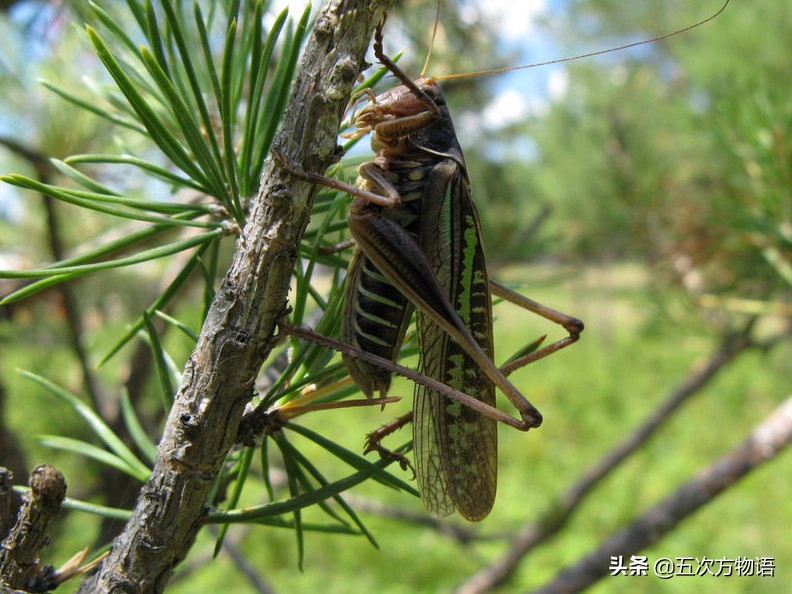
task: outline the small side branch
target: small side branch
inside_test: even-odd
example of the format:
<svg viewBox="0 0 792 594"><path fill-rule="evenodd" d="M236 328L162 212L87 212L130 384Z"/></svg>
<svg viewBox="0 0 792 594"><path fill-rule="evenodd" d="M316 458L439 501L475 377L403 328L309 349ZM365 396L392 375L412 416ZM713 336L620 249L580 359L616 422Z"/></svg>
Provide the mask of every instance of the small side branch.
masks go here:
<svg viewBox="0 0 792 594"><path fill-rule="evenodd" d="M0 467L0 539L5 539L13 524L12 509L13 511L12 486L13 473L5 467Z"/></svg>
<svg viewBox="0 0 792 594"><path fill-rule="evenodd" d="M0 546L0 578L5 586L15 589L25 589L35 577L40 566L39 557L40 552L47 543L47 529L51 521L58 515L66 493L66 482L62 474L51 465L42 465L35 468L31 473L29 481L30 490L19 512L16 523Z"/></svg>
<svg viewBox="0 0 792 594"><path fill-rule="evenodd" d="M594 551L560 572L553 580L536 590L533 594L567 594L584 590L606 575L611 557L621 555L629 556L655 543L686 518L733 485L750 472L773 459L787 447L792 439L792 396L779 406L773 413L757 426L744 442L705 469L635 521L609 538Z"/></svg>

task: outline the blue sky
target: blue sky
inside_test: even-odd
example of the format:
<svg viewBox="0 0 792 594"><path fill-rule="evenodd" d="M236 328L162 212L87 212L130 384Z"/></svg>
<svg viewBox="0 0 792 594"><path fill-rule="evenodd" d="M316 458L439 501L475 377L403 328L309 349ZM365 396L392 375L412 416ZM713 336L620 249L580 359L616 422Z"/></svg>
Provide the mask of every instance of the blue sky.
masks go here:
<svg viewBox="0 0 792 594"><path fill-rule="evenodd" d="M546 61L560 57L557 47L549 36L541 20L549 16L558 3L547 0L481 0L467 10L461 10L462 17L476 18L481 12L491 21L498 23L498 43L504 52L517 57L516 66ZM566 91L567 81L564 66L553 65L493 75L492 84L495 92L493 102L479 115L483 128L495 129L544 111L549 101L562 95ZM486 63L479 66L483 70L491 65Z"/></svg>

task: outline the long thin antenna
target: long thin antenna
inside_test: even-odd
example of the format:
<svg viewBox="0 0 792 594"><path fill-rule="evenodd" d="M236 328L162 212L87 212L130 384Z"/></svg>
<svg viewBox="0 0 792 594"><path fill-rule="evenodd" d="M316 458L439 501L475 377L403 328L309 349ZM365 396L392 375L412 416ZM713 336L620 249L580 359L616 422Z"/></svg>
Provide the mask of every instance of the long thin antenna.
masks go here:
<svg viewBox="0 0 792 594"><path fill-rule="evenodd" d="M559 59L519 66L506 67L495 69L446 75L435 76L434 79L439 80L445 80L477 76L538 67L568 62L580 59L601 55L651 43L666 39L686 32L708 23L719 16L726 8L731 0L726 0L718 11L706 18L693 24L666 34L651 38L603 50L596 51Z"/></svg>
<svg viewBox="0 0 792 594"><path fill-rule="evenodd" d="M429 47L426 59L423 67L420 74L421 78L424 78L429 66L430 61L435 41L438 28L440 12L440 0L438 0L436 6L436 13L433 30Z"/></svg>

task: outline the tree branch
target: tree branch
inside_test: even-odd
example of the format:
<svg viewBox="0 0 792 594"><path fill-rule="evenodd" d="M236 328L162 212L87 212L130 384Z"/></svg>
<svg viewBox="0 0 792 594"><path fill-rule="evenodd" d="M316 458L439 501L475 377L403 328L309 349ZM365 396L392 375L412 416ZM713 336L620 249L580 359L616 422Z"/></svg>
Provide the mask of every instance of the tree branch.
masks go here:
<svg viewBox="0 0 792 594"><path fill-rule="evenodd" d="M25 497L14 527L3 541L0 550L0 580L7 588L26 589L35 578L40 567L39 559L40 551L48 543L47 529L51 521L59 514L66 491L66 483L62 474L52 466L42 465L33 469L29 478L30 491Z"/></svg>
<svg viewBox="0 0 792 594"><path fill-rule="evenodd" d="M568 594L582 591L607 574L611 556L629 556L655 543L687 517L722 493L750 472L776 457L792 440L792 397L790 397L756 428L743 443L716 461L628 526L620 530L604 542L595 551L558 573L554 579L537 590L533 594Z"/></svg>
<svg viewBox="0 0 792 594"><path fill-rule="evenodd" d="M5 539L7 535L14 523L15 514L11 513L14 509L12 495L12 485L13 473L8 469L4 467L0 467L0 540Z"/></svg>
<svg viewBox="0 0 792 594"><path fill-rule="evenodd" d="M201 526L207 496L226 454L233 444L244 407L251 397L254 381L272 346L273 331L285 308L290 280L300 241L309 218L317 188L278 169L270 159L265 168L262 185L237 244L233 261L208 313L197 345L186 364L183 380L168 418L152 475L143 488L131 518L96 575L83 582L79 592L118 592L155 593L163 590L175 566L184 558ZM306 47L300 70L275 144L287 157L314 171L322 171L333 161L342 114L361 66L375 25L395 0L330 0L322 8Z"/></svg>

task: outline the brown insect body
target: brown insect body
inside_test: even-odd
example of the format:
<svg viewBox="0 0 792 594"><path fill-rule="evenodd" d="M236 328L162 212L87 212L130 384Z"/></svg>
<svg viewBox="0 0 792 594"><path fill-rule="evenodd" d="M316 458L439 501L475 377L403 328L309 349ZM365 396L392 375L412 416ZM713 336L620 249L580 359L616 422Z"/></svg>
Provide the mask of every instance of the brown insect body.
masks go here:
<svg viewBox="0 0 792 594"><path fill-rule="evenodd" d="M350 344L395 361L416 302L419 306L417 324L420 347L419 372L469 394L494 407L496 389L479 366L453 338L426 313L427 308L439 313L462 333L472 336L489 359L493 359L491 302L476 210L471 198L465 161L441 90L433 79L420 79L414 83L432 103L434 109L403 84L379 96L362 110L355 121L360 134L373 131L372 145L377 157L361 166L362 190L394 200L392 205L380 205L365 197L354 197L348 224L359 245L349 269L344 336ZM422 385L417 385L414 408L414 445L416 469L423 500L429 510L444 516L457 508L467 519L478 520L486 516L494 501L497 476L497 441L495 421ZM354 357L344 357L351 376L370 397L376 389L384 396L390 384L390 372ZM467 262L452 261L458 256ZM389 280L399 278L398 286ZM424 289L433 285L438 291Z"/></svg>
<svg viewBox="0 0 792 594"><path fill-rule="evenodd" d="M425 180L425 172L418 162L404 159L410 152L404 126L396 118L412 118L427 111L425 105L415 100L413 93L403 84L378 96L363 108L354 121L358 131L348 136L360 137L373 131L371 146L376 154L375 159L361 166L361 188L380 195L385 185L398 202L398 207L383 207L363 198L354 197L350 214L350 226L353 220L373 220L378 216L383 216L396 223L417 240L419 228L421 186ZM358 244L348 269L346 285L346 313L342 329L342 339L367 352L392 360L396 359L409 323L414 307L407 297L388 281L366 256ZM384 396L390 386L392 372L352 356L344 356L345 363L357 385L371 398L376 391Z"/></svg>

